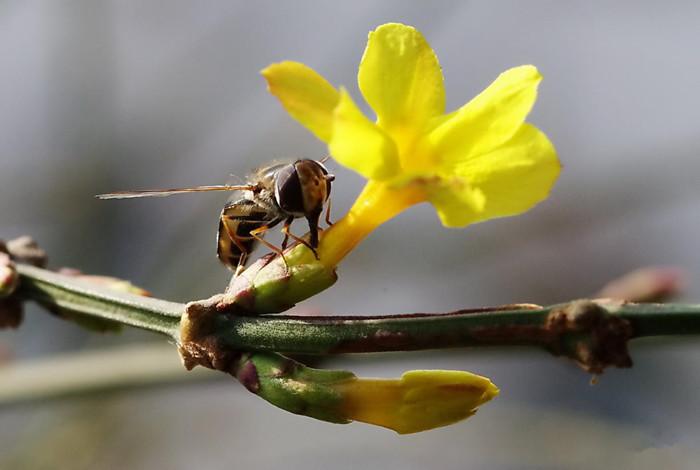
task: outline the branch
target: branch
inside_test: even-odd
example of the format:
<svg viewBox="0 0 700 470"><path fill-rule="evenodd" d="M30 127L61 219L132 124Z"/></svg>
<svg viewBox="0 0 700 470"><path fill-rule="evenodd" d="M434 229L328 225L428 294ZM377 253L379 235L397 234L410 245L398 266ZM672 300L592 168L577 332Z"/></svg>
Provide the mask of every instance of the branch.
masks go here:
<svg viewBox="0 0 700 470"><path fill-rule="evenodd" d="M94 280L56 273L22 263L16 255L13 261L4 259L9 275L4 278L0 311L2 318L4 306L12 319L21 318L21 301L33 300L60 316L94 328L109 329L106 325L128 325L166 335L176 343L185 366L190 370L197 364L235 376L251 392L287 411L337 423L357 420L388 427L400 433L418 432L451 423L473 414L476 408L496 395L498 390L488 379L465 372L450 371L413 371L396 380L375 380L358 378L348 371L312 369L278 353L324 354L413 350L495 345L529 345L543 347L554 354L571 358L587 371L597 374L610 366L631 367L627 344L630 339L642 336L700 333L700 305L638 304L601 300L579 300L548 307L525 304L453 312L363 317L252 316L241 307L254 291L248 286L186 305L131 294L103 287ZM53 381L43 393L67 393L59 382ZM415 401L420 396L426 403Z"/></svg>
<svg viewBox="0 0 700 470"><path fill-rule="evenodd" d="M24 264L18 264L16 268L20 276L20 282L16 295L25 300L33 300L52 311L72 318L76 315L110 321L167 335L176 340L178 339L179 321L186 307L182 304L121 292L103 287L92 282L87 282L73 276L69 276Z"/></svg>
<svg viewBox="0 0 700 470"><path fill-rule="evenodd" d="M120 323L168 335L179 345L188 365L203 364L212 366L212 357L241 351L276 352L292 354L327 354L417 350L483 346L525 345L543 347L554 354L569 357L591 372L600 373L607 366L627 367L632 364L626 351L629 339L648 336L700 334L700 305L664 304L637 304L606 300L581 300L545 307L526 304L452 312L381 316L248 316L221 311L220 296L187 305L112 291L71 277L21 264L17 266L20 275L19 296L34 300L48 308Z"/></svg>
<svg viewBox="0 0 700 470"><path fill-rule="evenodd" d="M626 348L629 339L647 336L700 334L700 305L662 304L638 304L602 299L598 300L577 300L547 307L525 304L442 313L422 313L405 315L340 317L336 316L301 317L289 316L238 316L218 312L206 303L193 303L188 306L187 316L183 318L182 347L187 350L189 345L216 344L218 348L282 352L294 354L325 354L420 350L464 347L517 345L540 346L554 354L571 358L589 372L600 373L608 366L627 367L632 365Z"/></svg>

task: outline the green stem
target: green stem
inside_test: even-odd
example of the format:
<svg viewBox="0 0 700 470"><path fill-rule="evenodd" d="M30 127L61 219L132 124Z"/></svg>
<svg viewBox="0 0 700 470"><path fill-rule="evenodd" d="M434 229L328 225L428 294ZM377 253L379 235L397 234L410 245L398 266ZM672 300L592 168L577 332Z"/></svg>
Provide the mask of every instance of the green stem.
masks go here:
<svg viewBox="0 0 700 470"><path fill-rule="evenodd" d="M499 345L550 345L553 333L546 324L551 314L571 304L567 303L533 309L514 306L488 310L464 310L448 313L345 317L331 316L222 316L217 321L216 334L231 347L248 350L275 351L297 354L319 354L417 350ZM666 304L628 304L620 306L606 306L608 313L628 321L632 328L632 337L700 334L700 305Z"/></svg>
<svg viewBox="0 0 700 470"><path fill-rule="evenodd" d="M616 309L615 313L629 320L634 328L634 337L677 335L695 335L700 334L700 304L657 304L649 303L647 304L634 304L622 305Z"/></svg>
<svg viewBox="0 0 700 470"><path fill-rule="evenodd" d="M228 351L246 350L306 354L322 354L417 350L494 345L527 345L543 347L554 355L562 355L575 361L586 371L596 374L611 366L629 367L633 364L628 352L628 343L632 338L662 334L700 334L700 305L642 305L609 300L578 300L553 306L515 305L487 309L465 310L444 314L422 314L364 317L339 317L245 316L224 312L216 299L206 301L190 303L182 320L180 349L186 364L208 363L214 358L225 357Z"/></svg>
<svg viewBox="0 0 700 470"><path fill-rule="evenodd" d="M179 336L179 321L186 307L182 304L115 291L79 279L23 264L17 264L17 270L20 275L20 286L17 293L22 298L35 301L51 310L59 310L110 321L167 335L177 340Z"/></svg>
<svg viewBox="0 0 700 470"><path fill-rule="evenodd" d="M488 309L462 310L450 313L441 313L377 316L240 316L221 314L215 316L207 330L229 347L236 350L315 354L419 350L491 345L551 345L553 333L547 323L553 313L571 305L567 303L547 307L527 306L507 306ZM19 294L50 308L56 307L168 335L178 341L180 319L186 307L182 304L117 292L82 282L72 277L25 265L18 265L21 281ZM646 336L700 334L700 304L621 304L601 303L606 312L629 323L633 338Z"/></svg>
<svg viewBox="0 0 700 470"><path fill-rule="evenodd" d="M64 314L86 316L139 328L168 335L179 344L180 321L186 305L105 289L92 283L20 263L16 268L20 275L20 286L17 293L23 300L34 300L50 310ZM340 396L331 385L355 377L348 371L313 369L274 352L255 352L225 351L218 363L200 364L226 372L234 376L249 390L272 404L288 411L336 423L349 422L338 407ZM112 365L106 360L92 357L91 365L95 366L99 363L110 370L96 385L91 373L89 381L71 382L70 377L55 375L61 371L53 365L30 375L31 390L25 394L18 394L16 390L8 390L7 397L0 396L0 402L25 400L83 392L90 388L99 388L105 384L115 386L113 372L121 379L126 378L117 369L128 363L128 372L143 372L144 361L132 358ZM135 377L151 384L166 372L159 369ZM28 374L20 378L20 388L27 383ZM79 368L85 373L84 365Z"/></svg>
<svg viewBox="0 0 700 470"><path fill-rule="evenodd" d="M350 372L312 369L283 356L279 352L312 354L399 351L493 345L530 345L543 347L554 354L569 357L590 373L600 373L608 366L628 367L632 364L626 346L630 339L644 336L700 334L700 305L660 304L635 304L601 300L580 300L552 306L516 305L439 314L421 314L366 317L244 316L225 308L236 305L236 297L228 294L186 305L118 292L68 276L25 265L17 265L21 285L16 292L20 299L36 301L51 310L77 320L86 317L137 327L167 335L177 344L186 368L201 365L231 374L252 392L269 402L286 410L333 422L345 422L335 384L355 377Z"/></svg>

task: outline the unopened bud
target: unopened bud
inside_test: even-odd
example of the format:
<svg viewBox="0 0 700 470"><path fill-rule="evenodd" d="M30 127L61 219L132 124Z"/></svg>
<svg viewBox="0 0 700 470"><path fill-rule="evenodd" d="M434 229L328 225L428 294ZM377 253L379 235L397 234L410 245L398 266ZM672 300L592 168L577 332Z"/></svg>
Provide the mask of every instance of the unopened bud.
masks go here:
<svg viewBox="0 0 700 470"><path fill-rule="evenodd" d="M306 246L298 245L285 252L284 258L277 256L271 259L262 258L248 268L238 276L233 278L224 296L233 304L249 313L278 313L289 309L297 303L310 297L333 285L337 279L335 270L326 266L317 260Z"/></svg>

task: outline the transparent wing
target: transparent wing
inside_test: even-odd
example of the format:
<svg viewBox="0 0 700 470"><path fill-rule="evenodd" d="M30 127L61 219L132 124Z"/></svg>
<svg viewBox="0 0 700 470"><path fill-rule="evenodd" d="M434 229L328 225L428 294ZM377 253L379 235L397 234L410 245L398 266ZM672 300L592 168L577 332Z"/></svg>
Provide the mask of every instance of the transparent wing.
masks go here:
<svg viewBox="0 0 700 470"><path fill-rule="evenodd" d="M196 192L221 191L232 191L253 190L257 187L254 185L212 185L210 186L200 186L188 188L157 189L153 189L130 191L122 191L96 195L95 197L102 200L115 199L123 199L149 197L164 197L178 194Z"/></svg>

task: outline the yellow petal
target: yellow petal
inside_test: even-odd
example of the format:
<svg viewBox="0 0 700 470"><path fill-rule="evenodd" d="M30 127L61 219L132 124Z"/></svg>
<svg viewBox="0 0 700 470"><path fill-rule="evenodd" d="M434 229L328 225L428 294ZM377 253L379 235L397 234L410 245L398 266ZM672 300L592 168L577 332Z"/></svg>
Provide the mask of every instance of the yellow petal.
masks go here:
<svg viewBox="0 0 700 470"><path fill-rule="evenodd" d="M350 419L386 427L402 434L415 433L451 424L464 419L474 414L477 407L487 402L498 394L498 389L489 379L463 371L417 370L404 373L400 379L372 379L356 378L337 387L342 394L344 415Z"/></svg>
<svg viewBox="0 0 700 470"><path fill-rule="evenodd" d="M339 102L334 112L334 124L331 139L329 143L329 151L336 161L369 179L378 180L384 180L396 174L399 170L399 162L396 146L389 136L375 124L366 118L353 101L347 91L341 89Z"/></svg>
<svg viewBox="0 0 700 470"><path fill-rule="evenodd" d="M430 134L429 139L437 155L445 164L452 164L470 159L492 150L509 140L520 127L534 104L537 94L537 87L542 77L534 66L528 65L510 69L502 74L485 90L453 114Z"/></svg>
<svg viewBox="0 0 700 470"><path fill-rule="evenodd" d="M556 151L546 135L530 124L523 124L516 134L506 143L494 151L462 163L455 167L455 172L468 181L472 189L483 194L483 208L479 211L471 212L473 206L466 206L461 218L459 211L459 201L440 200L441 206L431 199L438 209L440 216L446 226L461 226L487 219L518 214L528 210L547 197L559 174L561 167L556 155ZM442 207L446 214L439 212Z"/></svg>
<svg viewBox="0 0 700 470"><path fill-rule="evenodd" d="M479 220L483 214L486 203L486 198L481 190L471 185L464 178L452 177L443 181L439 184L433 184L429 189L429 195L428 200L434 206L443 225L447 227L463 227Z"/></svg>
<svg viewBox="0 0 700 470"><path fill-rule="evenodd" d="M330 141L332 130L332 117L333 111L339 100L339 92L319 74L305 65L297 62L286 61L280 63L272 64L260 72L268 82L268 90L279 99L289 114L312 132L321 140L325 142Z"/></svg>
<svg viewBox="0 0 700 470"><path fill-rule="evenodd" d="M359 67L358 77L359 87L366 100L376 113L378 118L378 124L390 132L406 127L417 129L423 126L428 119L441 115L445 107L445 98L442 72L436 55L419 31L412 27L400 24L392 23L381 26L369 34L367 46Z"/></svg>

